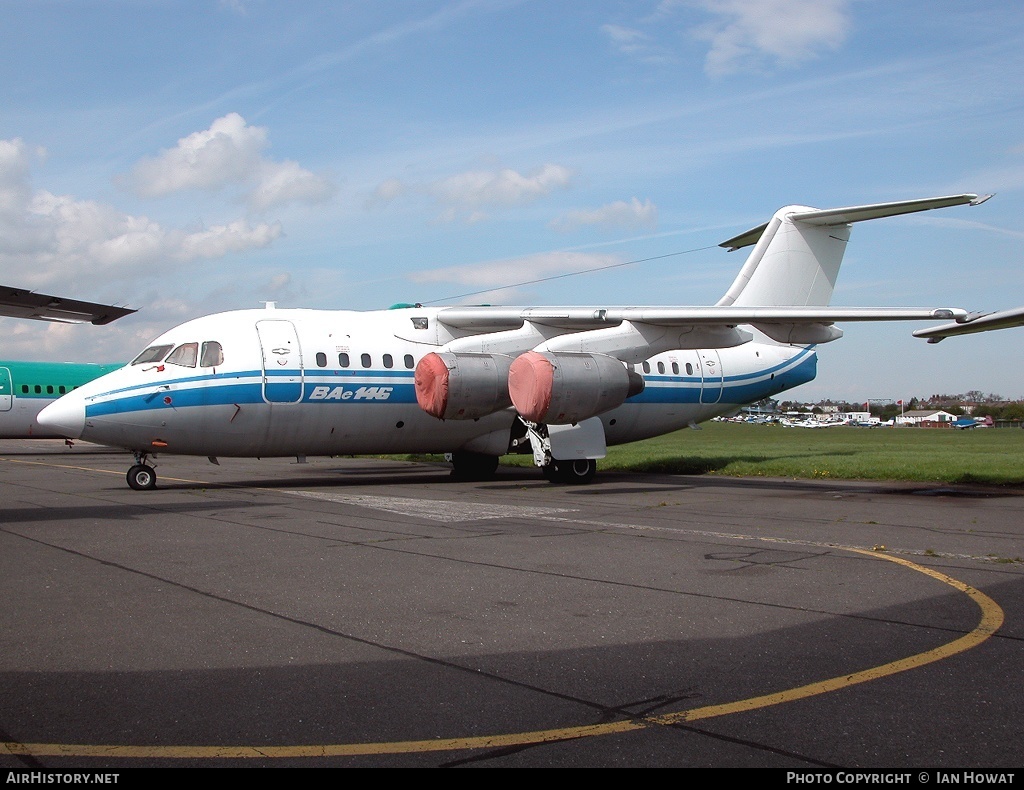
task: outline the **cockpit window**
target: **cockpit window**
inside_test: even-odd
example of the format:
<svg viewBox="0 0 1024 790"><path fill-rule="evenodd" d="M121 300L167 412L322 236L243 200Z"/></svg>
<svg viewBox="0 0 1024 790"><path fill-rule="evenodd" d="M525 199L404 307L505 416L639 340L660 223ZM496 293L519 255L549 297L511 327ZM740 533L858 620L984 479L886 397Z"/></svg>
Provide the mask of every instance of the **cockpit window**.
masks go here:
<svg viewBox="0 0 1024 790"><path fill-rule="evenodd" d="M222 365L224 361L224 356L222 347L220 343L216 341L207 341L202 344L202 353L200 363L200 367L214 367Z"/></svg>
<svg viewBox="0 0 1024 790"><path fill-rule="evenodd" d="M166 362L169 364L173 364L186 367L195 367L198 359L198 343L194 342L180 345L167 357Z"/></svg>
<svg viewBox="0 0 1024 790"><path fill-rule="evenodd" d="M173 346L169 345L158 345L152 346L146 349L132 361L132 365L155 363L159 363L167 354L171 350Z"/></svg>

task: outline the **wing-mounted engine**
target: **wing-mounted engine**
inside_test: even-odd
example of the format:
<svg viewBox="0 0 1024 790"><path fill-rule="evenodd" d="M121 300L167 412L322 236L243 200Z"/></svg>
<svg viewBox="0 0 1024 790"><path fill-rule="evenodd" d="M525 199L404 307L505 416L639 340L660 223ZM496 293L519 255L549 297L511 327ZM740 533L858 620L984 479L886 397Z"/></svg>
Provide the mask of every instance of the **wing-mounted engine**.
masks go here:
<svg viewBox="0 0 1024 790"><path fill-rule="evenodd" d="M508 388L509 372L513 357L500 354L433 352L424 356L416 366L414 380L417 402L424 411L440 419L476 419L512 406Z"/></svg>
<svg viewBox="0 0 1024 790"><path fill-rule="evenodd" d="M558 425L574 424L595 416L621 405L626 399L643 391L645 382L640 375L629 369L619 360L604 354L530 351L519 356L511 364L508 377L508 390L512 403L523 418L531 422Z"/></svg>

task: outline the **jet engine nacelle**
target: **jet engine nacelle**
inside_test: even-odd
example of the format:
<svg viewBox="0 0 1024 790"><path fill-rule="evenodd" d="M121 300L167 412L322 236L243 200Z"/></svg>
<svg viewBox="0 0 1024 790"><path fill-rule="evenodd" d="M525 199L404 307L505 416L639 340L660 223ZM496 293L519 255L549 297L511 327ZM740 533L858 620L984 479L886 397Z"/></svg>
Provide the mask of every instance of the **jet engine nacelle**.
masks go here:
<svg viewBox="0 0 1024 790"><path fill-rule="evenodd" d="M550 424L574 424L619 406L625 399L644 391L644 381L640 375L626 368L620 360L603 354L529 351L516 358L509 369L508 390L513 404L521 416L530 422Z"/></svg>
<svg viewBox="0 0 1024 790"><path fill-rule="evenodd" d="M415 368L414 381L417 401L423 410L439 419L476 419L510 407L512 403L508 391L508 378L512 357L497 354L433 352L423 356Z"/></svg>

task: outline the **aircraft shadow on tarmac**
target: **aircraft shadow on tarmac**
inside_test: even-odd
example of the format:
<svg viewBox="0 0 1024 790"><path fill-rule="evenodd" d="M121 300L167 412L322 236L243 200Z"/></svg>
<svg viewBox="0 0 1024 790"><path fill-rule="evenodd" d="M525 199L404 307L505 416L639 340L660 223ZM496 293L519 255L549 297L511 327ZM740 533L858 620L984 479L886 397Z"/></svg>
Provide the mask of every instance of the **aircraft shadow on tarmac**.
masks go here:
<svg viewBox="0 0 1024 790"><path fill-rule="evenodd" d="M150 518L151 512L149 508L139 507L144 503L140 501L129 503L115 502L85 506L63 507L30 507L16 508L0 507L0 519L5 529L21 524L61 522L66 523L84 522L135 521L144 522ZM161 503L158 508L162 514L191 514L199 512L209 515L212 511L229 510L237 511L244 508L263 507L259 504L239 501L218 503L207 501L192 503Z"/></svg>

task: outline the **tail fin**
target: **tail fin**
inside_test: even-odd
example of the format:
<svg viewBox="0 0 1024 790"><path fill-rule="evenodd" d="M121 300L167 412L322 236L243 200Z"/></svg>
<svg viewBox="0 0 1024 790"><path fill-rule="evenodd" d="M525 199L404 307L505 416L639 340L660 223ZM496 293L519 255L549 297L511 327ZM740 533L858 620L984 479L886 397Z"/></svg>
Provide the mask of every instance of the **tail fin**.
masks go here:
<svg viewBox="0 0 1024 790"><path fill-rule="evenodd" d="M852 222L965 204L978 205L992 196L963 195L950 196L823 210L802 206L789 206L779 209L770 221L720 244L731 251L754 244L754 248L735 280L718 304L724 306L825 306L829 304L849 237Z"/></svg>

